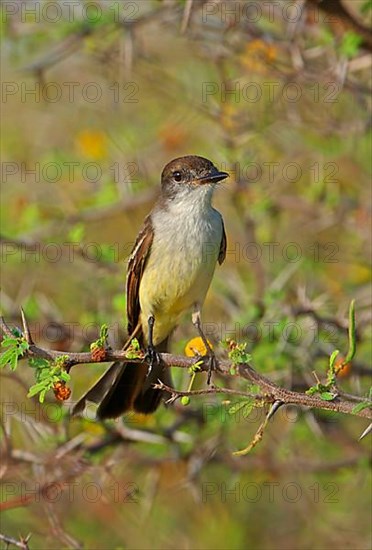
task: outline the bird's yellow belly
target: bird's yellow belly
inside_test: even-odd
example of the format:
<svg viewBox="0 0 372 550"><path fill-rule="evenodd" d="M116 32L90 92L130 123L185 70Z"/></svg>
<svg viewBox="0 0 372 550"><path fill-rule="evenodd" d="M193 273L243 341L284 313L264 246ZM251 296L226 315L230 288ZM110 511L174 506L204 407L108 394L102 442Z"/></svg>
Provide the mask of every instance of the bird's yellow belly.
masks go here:
<svg viewBox="0 0 372 550"><path fill-rule="evenodd" d="M141 282L140 291L141 322L145 336L148 332L147 326L149 316L153 315L155 319L153 338L153 343L156 345L166 338L176 326L180 317L184 312L192 309L196 303L202 305L213 275L218 255L218 250L209 250L207 255L203 250L185 250L174 253L163 249L162 254L151 256L145 270Z"/></svg>

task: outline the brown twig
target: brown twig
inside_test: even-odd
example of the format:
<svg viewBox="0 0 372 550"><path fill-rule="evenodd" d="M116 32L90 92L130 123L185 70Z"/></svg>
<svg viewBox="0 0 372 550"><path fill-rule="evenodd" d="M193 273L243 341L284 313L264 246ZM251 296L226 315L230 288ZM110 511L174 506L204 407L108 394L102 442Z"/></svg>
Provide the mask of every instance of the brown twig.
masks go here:
<svg viewBox="0 0 372 550"><path fill-rule="evenodd" d="M226 388L216 387L215 386L204 389L198 390L180 391L165 384L159 380L157 384L153 385L155 389L159 389L172 394L170 399L166 403L171 403L180 397L187 396L213 395L216 394L225 394L243 397L245 397L248 399L253 399L259 401L266 402L267 398L266 396L259 394L254 394L247 392L236 390L230 388Z"/></svg>
<svg viewBox="0 0 372 550"><path fill-rule="evenodd" d="M270 408L270 409L266 415L264 421L260 425L251 441L246 448L239 451L235 451L233 454L236 456L244 456L247 454L262 440L264 432L270 420L274 415L277 410L284 404L280 401L275 401Z"/></svg>
<svg viewBox="0 0 372 550"><path fill-rule="evenodd" d="M247 380L251 383L258 385L263 394L259 398L271 404L277 401L287 404L327 410L349 414L354 414L361 417L372 419L372 412L367 408L353 413L356 402L339 395L331 401L326 401L315 395L309 395L282 388L254 370L250 365L244 363L237 366L237 375ZM23 358L42 358L52 361L61 356L66 357L65 365L67 370L71 369L74 365L116 361L127 362L144 362L143 358L134 359L126 357L126 351L106 349L102 359L93 358L91 352L62 352L42 348L32 343ZM168 353L161 353L159 355L165 367L191 368L195 363L195 359ZM224 360L219 360L216 366L217 372L227 377L237 376L231 374L232 362ZM14 336L4 320L1 316L0 321L0 328L7 336ZM200 371L208 371L208 365L201 365Z"/></svg>
<svg viewBox="0 0 372 550"><path fill-rule="evenodd" d="M25 537L21 537L21 535L19 540L15 539L14 538L0 533L0 540L4 542L7 546L8 548L8 545L13 545L24 550L28 550L29 548L28 543L31 537L31 534L29 534Z"/></svg>

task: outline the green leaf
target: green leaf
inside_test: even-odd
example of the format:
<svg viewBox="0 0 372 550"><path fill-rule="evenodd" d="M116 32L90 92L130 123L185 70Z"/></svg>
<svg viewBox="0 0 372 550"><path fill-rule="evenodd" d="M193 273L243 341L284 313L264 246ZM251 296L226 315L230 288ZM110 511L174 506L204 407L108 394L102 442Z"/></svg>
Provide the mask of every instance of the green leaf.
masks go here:
<svg viewBox="0 0 372 550"><path fill-rule="evenodd" d="M352 300L350 304L349 311L349 327L348 331L349 341L349 349L344 362L346 364L352 360L356 352L356 343L355 320L355 300Z"/></svg>
<svg viewBox="0 0 372 550"><path fill-rule="evenodd" d="M54 361L54 365L55 367L58 371L64 368L67 363L68 363L69 359L68 355L60 355L62 356L58 356Z"/></svg>
<svg viewBox="0 0 372 550"><path fill-rule="evenodd" d="M334 350L331 355L330 357L329 364L330 368L333 369L338 353L339 355L339 350Z"/></svg>
<svg viewBox="0 0 372 550"><path fill-rule="evenodd" d="M45 394L46 396L47 389L45 389L40 392L39 401L41 403L43 403L45 399Z"/></svg>
<svg viewBox="0 0 372 550"><path fill-rule="evenodd" d="M30 387L29 391L27 395L28 398L32 397L44 389L45 389L45 383L43 382L39 382Z"/></svg>
<svg viewBox="0 0 372 550"><path fill-rule="evenodd" d="M247 388L247 392L248 391L253 394L259 394L261 393L261 389L259 385L255 384L248 384Z"/></svg>
<svg viewBox="0 0 372 550"><path fill-rule="evenodd" d="M326 401L330 401L334 400L337 396L336 394L326 391L320 393L320 398Z"/></svg>
<svg viewBox="0 0 372 550"><path fill-rule="evenodd" d="M367 408L372 408L372 403L369 401L365 401L360 403L353 407L352 412L352 413L356 414Z"/></svg>
<svg viewBox="0 0 372 550"><path fill-rule="evenodd" d="M248 363L252 360L252 356L244 350L246 350L247 343L243 343L239 344L231 340L223 343L230 349L228 354L229 358L234 365L240 364L244 364Z"/></svg>
<svg viewBox="0 0 372 550"><path fill-rule="evenodd" d="M255 405L255 401L253 400L249 401L251 402L246 403L246 405L243 409L243 418L247 418L251 413Z"/></svg>
<svg viewBox="0 0 372 550"><path fill-rule="evenodd" d="M12 364L13 360L14 355L15 356L17 360L17 355L15 350L14 348L8 350L2 354L1 353L0 360L0 368L2 368L6 366L8 364Z"/></svg>
<svg viewBox="0 0 372 550"><path fill-rule="evenodd" d="M30 366L30 367L38 369L44 368L48 368L51 366L51 362L46 359L42 358L29 358L28 362Z"/></svg>
<svg viewBox="0 0 372 550"><path fill-rule="evenodd" d="M18 339L16 338L5 337L2 342L1 345L3 347L16 346L18 343Z"/></svg>
<svg viewBox="0 0 372 550"><path fill-rule="evenodd" d="M23 340L19 343L18 348L19 350L22 354L22 356L24 352L29 349L29 345L27 341Z"/></svg>
<svg viewBox="0 0 372 550"><path fill-rule="evenodd" d="M70 374L65 371L62 371L60 374L59 379L65 382L68 382L71 378Z"/></svg>
<svg viewBox="0 0 372 550"><path fill-rule="evenodd" d="M134 337L131 341L129 348L126 350L125 355L128 359L135 359L140 357L142 352L140 348L139 341L135 338Z"/></svg>
<svg viewBox="0 0 372 550"><path fill-rule="evenodd" d="M18 359L18 355L16 354L14 354L11 361L10 362L10 369L13 371L15 371L17 367Z"/></svg>
<svg viewBox="0 0 372 550"><path fill-rule="evenodd" d="M248 405L250 405L250 401L244 400L245 401L241 401L233 405L228 409L228 413L231 415L233 415L237 413Z"/></svg>
<svg viewBox="0 0 372 550"><path fill-rule="evenodd" d="M0 357L0 369L7 365L9 365L11 370L16 370L18 362L18 358L22 356L29 347L29 345L22 335L15 338L9 337L5 337L1 345L4 347L8 348ZM13 333L18 334L18 329L13 331Z"/></svg>
<svg viewBox="0 0 372 550"><path fill-rule="evenodd" d="M336 359L339 353L339 351L338 350L334 350L331 355L329 361L329 367L327 373L327 377L326 384L324 387L324 389L330 388L335 384L336 380L336 376L334 367ZM321 387L320 390L321 392Z"/></svg>
<svg viewBox="0 0 372 550"><path fill-rule="evenodd" d="M203 364L203 360L200 360L189 367L188 370L189 374L194 374L199 371L200 371L201 367Z"/></svg>
<svg viewBox="0 0 372 550"><path fill-rule="evenodd" d="M98 339L94 342L90 344L90 350L92 351L97 348L101 349L105 349L106 347L108 335L108 326L104 323L100 328L100 335ZM68 356L62 356L66 358L65 359L64 361L68 360Z"/></svg>
<svg viewBox="0 0 372 550"><path fill-rule="evenodd" d="M181 400L181 404L184 406L188 406L190 403L190 398L187 396L182 396Z"/></svg>
<svg viewBox="0 0 372 550"><path fill-rule="evenodd" d="M38 378L40 381L45 380L50 378L51 374L50 370L48 369L43 369L39 372L38 377Z"/></svg>

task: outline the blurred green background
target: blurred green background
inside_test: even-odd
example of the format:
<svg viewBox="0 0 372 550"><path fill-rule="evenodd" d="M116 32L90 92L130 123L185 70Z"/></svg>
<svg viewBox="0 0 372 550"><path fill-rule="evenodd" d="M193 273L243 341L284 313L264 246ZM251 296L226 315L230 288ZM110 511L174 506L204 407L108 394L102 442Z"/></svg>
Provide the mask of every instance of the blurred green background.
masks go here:
<svg viewBox="0 0 372 550"><path fill-rule="evenodd" d="M187 154L204 155L232 176L216 193L215 204L224 216L228 242L226 262L217 270L203 311L204 327L220 356L226 353L219 342L228 337L247 343L255 368L282 386L303 391L325 375L331 351L347 352L347 312L351 299L356 299L357 353L354 362L339 378L343 391L364 396L368 390L371 310L370 265L371 228L370 149L370 1L323 2L331 11L318 10L315 2L280 2L176 0L34 2L21 0L2 2L2 142L1 246L3 263L1 289L2 313L10 323L20 325L19 308L25 309L36 342L53 349L86 351L104 322L109 326L111 344L118 348L125 339L125 262L143 219L155 202L162 168L172 158ZM232 452L247 445L263 417L263 410L254 410L248 418L230 410L239 400L221 396L193 398L188 408L177 404L146 418L133 415L104 425L88 418L70 420L67 409L49 396L43 406L25 397L34 375L24 362L14 374L2 373L1 392L3 405L2 532L16 538L31 532L30 548L87 548L278 549L371 548L369 441L357 441L366 424L362 419L287 407L276 414L261 443L248 457L233 457ZM72 370L73 402L104 368L79 365ZM187 340L196 335L187 317L173 337L173 351L182 354ZM174 385L185 390L190 376L186 371L174 369ZM237 380L229 386L246 391L247 383ZM194 387L205 387L202 374Z"/></svg>

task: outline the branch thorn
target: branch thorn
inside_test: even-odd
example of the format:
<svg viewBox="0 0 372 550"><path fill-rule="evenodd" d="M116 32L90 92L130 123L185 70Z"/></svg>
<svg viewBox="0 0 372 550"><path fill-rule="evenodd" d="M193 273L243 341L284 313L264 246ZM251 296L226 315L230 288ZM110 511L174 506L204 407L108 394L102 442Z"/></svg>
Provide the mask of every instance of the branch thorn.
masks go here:
<svg viewBox="0 0 372 550"><path fill-rule="evenodd" d="M20 308L22 321L23 329L23 334L26 340L29 345L33 345L34 344L25 314L23 309L22 307Z"/></svg>
<svg viewBox="0 0 372 550"><path fill-rule="evenodd" d="M369 434L372 430L372 423L369 424L369 425L363 432L359 438L359 442L360 441Z"/></svg>

